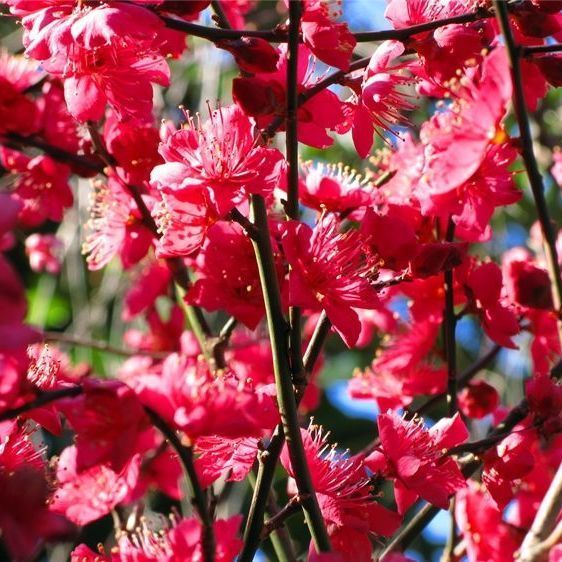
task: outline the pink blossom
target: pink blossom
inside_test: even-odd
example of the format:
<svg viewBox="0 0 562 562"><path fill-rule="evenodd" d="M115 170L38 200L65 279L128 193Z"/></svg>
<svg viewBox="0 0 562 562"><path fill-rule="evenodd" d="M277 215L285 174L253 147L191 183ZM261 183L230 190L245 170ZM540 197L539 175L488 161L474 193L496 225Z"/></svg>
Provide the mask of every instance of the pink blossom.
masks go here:
<svg viewBox="0 0 562 562"><path fill-rule="evenodd" d="M302 174L300 192L301 200L304 205L319 211L325 210L331 212L349 213L363 207L367 207L372 201L372 190L374 189L369 181L354 170L350 170L342 164L332 165L327 165L321 162L314 165L308 162L301 164Z"/></svg>
<svg viewBox="0 0 562 562"><path fill-rule="evenodd" d="M461 490L457 496L455 518L460 528L462 536L466 542L468 561L477 562L483 560L494 560L494 562L512 562L520 541L517 531L505 523L500 512L491 498L472 481L465 490ZM491 531L494 540L482 540L483 537L488 537Z"/></svg>
<svg viewBox="0 0 562 562"><path fill-rule="evenodd" d="M38 111L37 106L33 99L26 94L26 90L37 82L43 77L43 73L37 69L37 64L30 61L20 56L9 55L5 50L0 50L0 133L11 132L21 134L31 134L38 128Z"/></svg>
<svg viewBox="0 0 562 562"><path fill-rule="evenodd" d="M36 226L47 220L58 222L62 221L64 210L73 204L73 196L68 182L70 174L70 170L67 166L56 161L47 156L37 156L32 158L20 152L2 147L0 147L0 164L15 175L13 186L16 197L22 201L24 207L20 212L20 221L31 226Z"/></svg>
<svg viewBox="0 0 562 562"><path fill-rule="evenodd" d="M419 496L444 510L449 506L449 496L465 486L465 479L455 461L451 458L444 455L444 450L463 442L468 438L468 431L458 414L451 418L443 418L430 429L425 428L421 420L405 420L394 413L390 412L378 416L379 432L381 447L365 459L366 466L373 471L393 478L395 483L395 497L399 512L403 514Z"/></svg>
<svg viewBox="0 0 562 562"><path fill-rule="evenodd" d="M202 558L201 537L202 532L200 522L194 517L173 522L171 527L158 531L151 529L145 524L129 534L124 533L119 537L117 546L109 555L101 548L100 553L96 553L83 544L79 545L71 554L71 562L193 562ZM215 555L216 562L233 562L242 544L237 536L242 516L234 516L228 519L221 519L214 522L213 526L217 544Z"/></svg>
<svg viewBox="0 0 562 562"><path fill-rule="evenodd" d="M238 482L244 480L251 470L259 451L257 438L249 438L229 439L222 437L210 436L198 439L195 450L198 455L195 464L198 473L201 486L205 488L221 477L225 477L226 481L233 481Z"/></svg>
<svg viewBox="0 0 562 562"><path fill-rule="evenodd" d="M397 58L404 53L404 45L397 41L386 41L379 46L373 55L365 72L360 91L356 91L357 101L353 103L353 116L352 135L357 152L361 158L366 158L370 151L373 143L373 134L390 129L393 124L406 121L402 113L415 108L407 96L400 88L411 82L411 78L404 75L403 70L407 67L406 63L395 62Z"/></svg>
<svg viewBox="0 0 562 562"><path fill-rule="evenodd" d="M444 194L459 187L473 176L481 165L486 156L490 142L494 139L506 110L506 106L511 97L511 84L505 50L498 47L485 58L478 72L473 72L471 77L463 82L451 106L445 111L435 113L431 119L422 126L421 139L424 146L425 163L423 173L424 188L432 195Z"/></svg>
<svg viewBox="0 0 562 562"><path fill-rule="evenodd" d="M79 472L95 465L106 464L118 473L137 451L137 446L141 433L148 428L148 422L141 404L133 391L125 385L117 381L91 381L87 380L82 383L85 391L77 397L59 402L59 407L76 433L75 463Z"/></svg>
<svg viewBox="0 0 562 562"><path fill-rule="evenodd" d="M476 419L480 419L493 412L499 404L500 400L499 396L496 390L493 386L482 380L472 381L458 394L458 400L459 408L465 416Z"/></svg>
<svg viewBox="0 0 562 562"><path fill-rule="evenodd" d="M220 436L231 439L246 437L259 437L265 431L271 430L276 424L279 416L273 398L263 390L253 388L250 382L239 378L232 371L227 371L215 378L203 361L195 362L191 359L173 353L163 362L161 374L145 374L128 381L135 389L143 404L152 408L168 421L183 431L193 440L203 436ZM238 412L235 418L230 414L234 411Z"/></svg>
<svg viewBox="0 0 562 562"><path fill-rule="evenodd" d="M121 183L116 178L110 177L106 183L99 181L94 182L91 196L90 217L85 229L86 232L82 250L87 256L87 263L91 270L102 269L114 256L119 255L123 267L128 268L142 259L148 251L153 241L153 232L145 225L135 202Z"/></svg>
<svg viewBox="0 0 562 562"><path fill-rule="evenodd" d="M196 260L196 267L198 278L186 295L186 302L200 306L211 311L224 310L239 320L251 329L255 329L265 313L265 309L256 259L251 242L239 225L220 222L209 229L207 238ZM284 275L282 264L277 261L279 282L282 282Z"/></svg>
<svg viewBox="0 0 562 562"><path fill-rule="evenodd" d="M351 397L359 399L376 399L379 408L383 411L409 405L415 396L422 394L435 394L443 391L446 385L446 372L442 365L432 361L430 356L435 344L439 329L439 323L433 321L416 322L397 330L386 342L384 346L378 353L371 366L363 371L357 371L349 383L349 390Z"/></svg>
<svg viewBox="0 0 562 562"><path fill-rule="evenodd" d="M334 21L341 16L341 10L336 9L333 3L328 3L321 0L304 0L303 5L303 12L301 18L301 26L304 42L316 57L327 64L334 66L344 71L348 71L352 54L357 42L349 29L347 23Z"/></svg>
<svg viewBox="0 0 562 562"><path fill-rule="evenodd" d="M377 302L376 292L369 283L376 272L362 249L362 241L358 232L350 230L342 234L338 232L338 223L334 220L323 218L313 231L308 225L292 221L287 223L282 242L286 257L291 267L289 282L289 300L292 305L306 307L314 310L323 309L337 332L341 335L348 347L353 347L360 333L360 322L354 308L374 308Z"/></svg>
<svg viewBox="0 0 562 562"><path fill-rule="evenodd" d="M183 194L197 188L204 189L209 201L215 207L217 215L224 216L245 196L255 192L266 196L276 186L283 168L284 159L278 150L259 146L252 130L253 124L237 104L210 111L210 118L202 123L199 117L194 118L188 115L188 120L184 127L169 136L160 146L160 151L166 163L155 167L150 177L153 186L165 193L172 194L181 200Z"/></svg>
<svg viewBox="0 0 562 562"><path fill-rule="evenodd" d="M70 536L74 528L67 519L49 511L46 504L48 492L48 486L42 452L35 447L28 430L23 429L15 422L2 422L0 426L0 526L3 532L2 537L8 551L15 562L26 562L35 558L44 542L52 540L62 540Z"/></svg>
<svg viewBox="0 0 562 562"><path fill-rule="evenodd" d="M327 523L328 530L335 549L347 559L363 562L370 562L372 548L369 535L391 536L402 522L400 516L377 503L371 493L371 486L365 470L365 466L360 458L349 457L344 453L337 452L336 446L329 444L326 433L320 427L311 425L308 430L300 429L313 484L322 513ZM290 476L294 477L294 472L286 446L281 454L281 461Z"/></svg>
<svg viewBox="0 0 562 562"><path fill-rule="evenodd" d="M272 73L259 73L252 77L237 77L233 83L233 97L245 113L255 118L259 128L264 129L278 117L284 114L286 102L287 51L285 46L280 46L281 53L276 72ZM341 132L347 131L350 125L344 103L340 101L335 93L327 89L315 94L313 98L299 106L298 115L299 124L298 131L298 141L320 148L326 148L334 142L327 134L326 130ZM314 66L310 64L310 50L305 46L300 46L298 56L298 71L297 76L299 93L304 94L315 85L316 79L313 75ZM284 129L282 120L278 130Z"/></svg>
<svg viewBox="0 0 562 562"><path fill-rule="evenodd" d="M76 447L72 446L66 448L61 454L57 467L57 476L58 484L51 498L49 508L52 512L64 514L68 519L81 526L98 519L109 513L117 505L126 501L136 485L138 479L140 462L140 456L135 456L117 473L106 464L96 464L82 471L78 471L78 451Z"/></svg>
<svg viewBox="0 0 562 562"><path fill-rule="evenodd" d="M46 271L51 274L56 274L60 272L61 266L60 254L62 249L62 242L53 235L34 233L27 238L25 242L26 254L28 255L31 269L36 272Z"/></svg>
<svg viewBox="0 0 562 562"><path fill-rule="evenodd" d="M516 349L517 347L511 338L520 331L516 315L511 309L503 304L500 298L502 290L502 273L500 268L492 262L487 262L472 269L466 280L466 285L474 310L480 317L485 331L490 338L500 345Z"/></svg>

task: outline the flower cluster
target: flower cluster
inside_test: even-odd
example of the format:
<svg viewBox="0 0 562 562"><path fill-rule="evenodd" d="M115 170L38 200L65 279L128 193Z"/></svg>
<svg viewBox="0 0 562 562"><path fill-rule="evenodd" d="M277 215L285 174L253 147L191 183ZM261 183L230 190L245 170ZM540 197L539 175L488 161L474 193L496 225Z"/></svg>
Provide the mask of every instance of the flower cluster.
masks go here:
<svg viewBox="0 0 562 562"><path fill-rule="evenodd" d="M556 231L562 176L562 152L553 146L562 74L562 3L558 1L388 0L384 14L392 30L356 32L340 0L288 0L275 4L244 0L5 0L6 27L21 32L22 54L0 51L0 549L17 562L70 553L71 562L251 562L259 549L270 560L409 562L407 545L431 509L416 511L423 504L450 511L457 525L443 559L482 562L523 561L541 520L540 555L549 562L562 560L561 523L550 493L562 478L562 370L562 235ZM369 410L363 429L337 411L343 399L354 415ZM305 515L310 538L285 523L296 513ZM224 103L203 99L214 88ZM540 111L532 131L527 113Z"/></svg>

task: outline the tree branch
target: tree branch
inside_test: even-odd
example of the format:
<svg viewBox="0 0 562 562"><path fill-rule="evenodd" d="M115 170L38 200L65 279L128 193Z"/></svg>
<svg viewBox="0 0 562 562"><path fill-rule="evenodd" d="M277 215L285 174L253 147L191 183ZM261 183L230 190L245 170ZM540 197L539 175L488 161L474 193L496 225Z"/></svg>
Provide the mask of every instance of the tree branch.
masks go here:
<svg viewBox="0 0 562 562"><path fill-rule="evenodd" d="M104 165L101 161L93 159L83 155L79 155L50 144L38 137L32 136L24 136L13 132L3 134L4 143L8 145L14 145L19 149L26 147L32 147L40 150L57 161L71 165L76 165L95 172L103 173Z"/></svg>
<svg viewBox="0 0 562 562"><path fill-rule="evenodd" d="M43 333L45 342L54 342L68 344L80 347L84 347L93 349L126 357L137 355L142 355L151 357L155 359L164 359L170 354L166 352L158 352L143 350L126 349L112 345L103 341L89 339L67 333L47 331Z"/></svg>
<svg viewBox="0 0 562 562"><path fill-rule="evenodd" d="M447 396L448 413L450 417L456 413L457 409L457 378L456 341L455 337L456 325L456 318L454 308L454 273L453 268L444 271L445 297L445 304L443 326L445 349L445 353L447 364L447 379L448 383ZM455 226L451 218L449 219L446 236L446 242L452 242L454 235L454 230Z"/></svg>
<svg viewBox="0 0 562 562"><path fill-rule="evenodd" d="M56 401L66 398L74 397L80 395L83 391L81 386L71 386L39 394L35 399L17 407L5 410L0 413L0 422L14 419L21 415L40 407L44 406Z"/></svg>
<svg viewBox="0 0 562 562"><path fill-rule="evenodd" d="M144 408L152 423L163 435L177 453L192 491L193 497L193 504L201 521L202 527L202 544L203 558L205 562L213 562L215 559L215 551L216 545L212 519L209 510L206 496L200 484L195 468L192 447L187 447L182 444L180 439L176 433L157 412L146 406Z"/></svg>
<svg viewBox="0 0 562 562"><path fill-rule="evenodd" d="M562 50L562 44L551 44L547 45L523 46L521 48L523 57L528 57L536 55L552 53L561 52Z"/></svg>
<svg viewBox="0 0 562 562"><path fill-rule="evenodd" d="M530 529L523 541L517 559L518 562L537 562L545 552L545 545L548 549L549 543L548 539L553 531L562 508L562 463L561 463L540 505Z"/></svg>
<svg viewBox="0 0 562 562"><path fill-rule="evenodd" d="M285 212L288 220L299 220L299 163L298 140L298 118L297 114L299 102L298 85L298 66L299 34L301 11L301 0L289 0L289 32L287 72L286 127L287 189L287 200L285 206ZM293 382L297 388L306 385L306 375L303 364L301 336L301 325L302 317L300 308L292 306L289 309L289 353L291 373Z"/></svg>
<svg viewBox="0 0 562 562"><path fill-rule="evenodd" d="M303 510L317 551L329 551L331 547L321 512L315 494L307 462L299 426L297 408L291 376L289 361L287 331L288 327L284 317L276 271L271 244L267 218L267 211L264 199L258 195L252 195L251 202L253 221L259 232L259 238L253 241L266 308L268 326L273 355L273 362L277 395L283 429L298 491L303 499ZM240 557L241 562L248 559Z"/></svg>
<svg viewBox="0 0 562 562"><path fill-rule="evenodd" d="M544 242L548 273L550 277L554 307L558 321L558 335L562 345L562 280L556 246L556 235L549 213L544 193L543 179L538 167L533 148L533 142L525 100L520 60L522 53L521 47L516 44L511 29L507 4L502 0L493 0L498 22L504 38L509 59L513 86L513 101L515 113L520 131L520 139L522 150L522 155L537 210L538 218L540 224Z"/></svg>
<svg viewBox="0 0 562 562"><path fill-rule="evenodd" d="M209 27L169 17L161 17L167 27L184 32L190 35L210 40L214 42L226 39L239 39L245 37L253 37L260 38L273 43L286 43L290 41L289 34L283 26L268 30L238 30ZM437 20L400 29L396 29L377 31L355 32L353 34L357 42L373 42L389 40L405 41L418 34L435 30L446 25L469 23L492 17L490 11L482 7L474 11L457 16ZM302 42L302 36L299 35L299 41Z"/></svg>

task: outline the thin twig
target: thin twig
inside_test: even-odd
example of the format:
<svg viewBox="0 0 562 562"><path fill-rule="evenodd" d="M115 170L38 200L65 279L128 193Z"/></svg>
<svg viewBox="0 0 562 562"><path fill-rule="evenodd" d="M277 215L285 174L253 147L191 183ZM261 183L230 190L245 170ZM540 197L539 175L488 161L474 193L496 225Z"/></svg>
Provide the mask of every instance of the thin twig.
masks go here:
<svg viewBox="0 0 562 562"><path fill-rule="evenodd" d="M287 200L285 206L285 212L288 220L299 220L299 163L298 140L298 117L297 113L299 104L298 81L298 70L299 32L301 12L301 0L289 0L289 27L288 60L286 77L287 83L286 113L285 117L286 139L287 179ZM289 353L291 374L294 385L298 388L306 385L306 375L303 364L302 351L301 329L302 315L299 307L291 306L289 310Z"/></svg>
<svg viewBox="0 0 562 562"><path fill-rule="evenodd" d="M456 325L456 320L454 308L454 272L452 268L444 271L445 299L445 304L443 326L445 349L445 353L447 364L447 398L448 412L449 416L453 416L457 410L457 378L456 341L455 337ZM451 218L449 220L446 236L446 241L451 242L454 237L454 230L455 226Z"/></svg>
<svg viewBox="0 0 562 562"><path fill-rule="evenodd" d="M536 562L545 552L545 545L554 529L562 507L562 463L561 463L540 505L530 529L523 541L517 559L518 562Z"/></svg>
<svg viewBox="0 0 562 562"><path fill-rule="evenodd" d="M551 44L549 45L522 46L522 53L525 58L526 57L543 54L554 53L562 51L562 44Z"/></svg>
<svg viewBox="0 0 562 562"><path fill-rule="evenodd" d="M166 352L158 352L140 349L138 350L121 348L99 340L94 340L71 334L63 332L56 332L48 331L43 333L45 342L53 342L69 344L75 346L89 348L126 357L138 355L142 355L151 357L155 359L165 359L170 354Z"/></svg>
<svg viewBox="0 0 562 562"><path fill-rule="evenodd" d="M283 429L295 480L299 494L303 497L302 505L316 550L321 552L330 550L330 542L314 490L300 431L297 408L291 376L288 352L287 324L283 312L279 287L267 219L267 211L265 200L260 195L252 195L251 202L253 221L259 231L260 235L257 241L253 241L266 308L268 326L273 356L273 362L277 396Z"/></svg>
<svg viewBox="0 0 562 562"><path fill-rule="evenodd" d="M301 497L297 495L292 497L286 505L274 515L264 523L261 535L262 539L266 538L269 534L283 526L290 517L300 511L300 505L302 501Z"/></svg>
<svg viewBox="0 0 562 562"><path fill-rule="evenodd" d="M551 282L553 302L558 322L558 335L562 345L562 280L556 245L556 233L549 212L544 193L543 179L538 167L534 151L529 119L526 106L521 68L521 61L522 49L515 42L510 25L508 7L504 0L493 0L498 22L504 38L510 64L511 76L513 87L513 104L520 132L520 138L522 155L536 207L544 242L548 274Z"/></svg>
<svg viewBox="0 0 562 562"><path fill-rule="evenodd" d="M268 533L268 537L274 549L279 562L297 562L297 558L294 547L286 527L280 527ZM274 517L280 511L275 500L275 493L271 488L265 500L265 512L270 517ZM248 478L254 490L256 490L257 480L254 472L250 471ZM262 538L258 536L258 542Z"/></svg>
<svg viewBox="0 0 562 562"><path fill-rule="evenodd" d="M214 18L220 28L227 29L233 29L229 21L227 16L222 7L220 0L211 0L211 6L214 12Z"/></svg>
<svg viewBox="0 0 562 562"><path fill-rule="evenodd" d="M261 38L270 42L284 43L289 41L289 35L283 27L267 30L239 30L227 29L204 26L178 19L166 17L161 17L167 27L184 32L190 35L210 40L214 42L226 39L239 39L243 37L254 37ZM493 16L487 9L480 8L472 12L449 18L445 18L401 29L396 29L376 31L357 32L353 34L358 42L374 42L388 40L394 40L405 41L418 34L435 30L446 25L469 23ZM302 41L302 36L299 36L299 41Z"/></svg>
<svg viewBox="0 0 562 562"><path fill-rule="evenodd" d="M201 521L202 527L202 544L203 558L205 562L213 562L215 559L215 538L212 519L210 514L206 496L203 489L200 484L194 464L193 451L192 447L184 446L176 433L157 412L145 406L145 410L153 425L160 431L176 452L179 458L185 472L186 478L190 485L193 496L193 504Z"/></svg>
<svg viewBox="0 0 562 562"><path fill-rule="evenodd" d="M32 136L26 136L11 132L2 135L2 139L0 143L5 144L14 144L18 148L27 147L31 147L39 149L46 154L56 160L63 163L79 166L88 170L103 173L104 165L101 161L86 156L73 153L53 145L38 137Z"/></svg>
<svg viewBox="0 0 562 562"><path fill-rule="evenodd" d="M35 409L65 398L70 398L80 395L83 391L82 386L73 386L46 392L40 394L34 399L20 406L2 411L0 414L0 422L17 418L19 416Z"/></svg>

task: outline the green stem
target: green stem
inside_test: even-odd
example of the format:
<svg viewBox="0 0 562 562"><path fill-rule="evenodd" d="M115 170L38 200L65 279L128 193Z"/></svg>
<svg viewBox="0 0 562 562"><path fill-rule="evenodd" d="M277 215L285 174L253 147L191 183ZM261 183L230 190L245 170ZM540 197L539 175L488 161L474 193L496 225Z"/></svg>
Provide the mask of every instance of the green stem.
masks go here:
<svg viewBox="0 0 562 562"><path fill-rule="evenodd" d="M315 548L318 552L329 551L331 548L329 539L313 486L300 431L296 401L291 376L288 349L288 328L283 312L279 287L267 220L267 210L264 198L258 195L252 195L251 206L254 222L260 235L253 241L266 308L268 327L273 356L273 363L278 403L285 437L295 480L299 494L304 498L302 506Z"/></svg>
<svg viewBox="0 0 562 562"><path fill-rule="evenodd" d="M183 468L193 496L193 504L201 521L202 527L202 544L203 558L205 562L213 562L215 559L215 552L216 544L212 518L209 511L206 495L200 484L194 464L193 451L192 447L184 446L176 433L157 412L146 406L144 408L152 423L163 435L177 454L179 458Z"/></svg>

